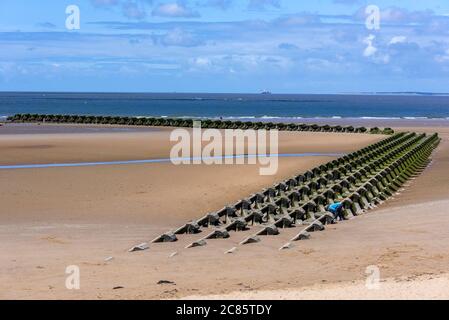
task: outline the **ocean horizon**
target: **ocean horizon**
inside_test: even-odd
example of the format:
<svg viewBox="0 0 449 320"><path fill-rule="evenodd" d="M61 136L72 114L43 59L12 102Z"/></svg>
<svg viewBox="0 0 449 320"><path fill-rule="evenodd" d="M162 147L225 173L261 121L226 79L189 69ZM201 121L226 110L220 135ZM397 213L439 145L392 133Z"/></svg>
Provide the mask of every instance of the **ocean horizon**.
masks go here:
<svg viewBox="0 0 449 320"><path fill-rule="evenodd" d="M300 119L341 119L345 118L368 119L449 119L449 96L444 94L420 93L314 94L258 94L232 93L228 94L220 93L105 93L51 92L0 92L0 119L18 113L56 114L102 115L119 116L140 116L204 118L214 118L248 120L257 119L274 121L278 119L294 121Z"/></svg>

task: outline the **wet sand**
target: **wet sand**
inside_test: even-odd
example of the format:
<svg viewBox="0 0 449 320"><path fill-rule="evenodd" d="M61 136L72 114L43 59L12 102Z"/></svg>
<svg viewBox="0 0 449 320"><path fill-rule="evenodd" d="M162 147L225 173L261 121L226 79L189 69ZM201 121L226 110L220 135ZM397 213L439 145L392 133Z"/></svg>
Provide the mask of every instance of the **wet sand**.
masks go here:
<svg viewBox="0 0 449 320"><path fill-rule="evenodd" d="M135 132L154 132L161 131L161 128L153 127L125 126L95 125L61 124L49 124L41 125L43 124L11 123L0 126L0 135L9 134L19 135L22 134L55 134L59 135L64 134L85 133L102 133Z"/></svg>
<svg viewBox="0 0 449 320"><path fill-rule="evenodd" d="M224 255L225 251L235 246L245 237L245 233L232 235L231 239L212 241L205 247L184 250L185 245L200 236L184 236L178 243L154 245L148 251L133 253L125 252L131 246L151 239L156 235L248 195L284 178L330 160L326 158L282 158L277 176L267 177L258 176L258 166L175 166L168 164L117 166L97 168L62 168L0 171L0 281L4 289L0 294L1 298L99 299L114 298L177 298L237 292L273 292L265 298L276 298L278 290L292 290L301 292L302 288L329 283L343 288L351 281L364 281L366 266L379 265L382 279L445 273L449 272L448 233L449 222L447 188L448 184L449 128L420 127L415 130L441 131L444 140L435 154L433 164L402 193L384 205L366 215L330 227L325 232L314 234L312 240L298 243L291 250L279 251L279 247L298 230L287 230L277 237L263 239L261 243L238 248L233 254ZM166 156L166 136L162 132L110 133L86 134L77 133L54 137L45 134L21 135L0 135L1 159L10 164L50 161L111 160L126 158ZM364 135L316 133L283 133L280 137L280 152L350 152L378 140L378 136ZM81 269L81 290L66 290L65 285L65 267L77 264ZM158 280L173 280L173 285L157 285ZM353 298L363 298L359 291L353 290ZM34 146L51 145L47 149ZM142 143L147 143L149 148L142 148Z"/></svg>

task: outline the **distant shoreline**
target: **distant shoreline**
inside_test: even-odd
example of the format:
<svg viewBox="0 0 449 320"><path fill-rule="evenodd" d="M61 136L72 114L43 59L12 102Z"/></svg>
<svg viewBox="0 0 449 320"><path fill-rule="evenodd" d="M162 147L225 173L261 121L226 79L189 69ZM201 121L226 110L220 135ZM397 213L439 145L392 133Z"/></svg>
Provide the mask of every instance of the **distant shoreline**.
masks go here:
<svg viewBox="0 0 449 320"><path fill-rule="evenodd" d="M4 91L0 90L0 94L111 94L111 95L115 94L119 95L126 94L161 95L171 95L175 94L184 95L251 95L268 97L273 96L298 96L302 95L306 96L311 95L327 95L331 96L336 95L345 95L368 96L378 95L379 96L449 96L449 93L412 91L396 92L346 92L312 93L308 93L304 92L300 93L282 92L277 93L275 92L271 92L267 94L259 92L181 92L183 91L177 92L139 92L141 91L132 92L122 91L124 92L110 91Z"/></svg>

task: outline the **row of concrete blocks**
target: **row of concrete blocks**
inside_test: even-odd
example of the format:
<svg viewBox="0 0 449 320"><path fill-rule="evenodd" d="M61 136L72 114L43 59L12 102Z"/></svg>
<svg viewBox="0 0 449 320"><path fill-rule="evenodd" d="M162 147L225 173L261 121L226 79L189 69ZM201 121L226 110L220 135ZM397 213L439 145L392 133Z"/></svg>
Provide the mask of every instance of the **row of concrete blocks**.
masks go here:
<svg viewBox="0 0 449 320"><path fill-rule="evenodd" d="M191 222L174 231L175 234L190 233L198 232L200 226L217 225L221 217L225 216L225 224L228 217L232 217L245 216L250 217L245 212L251 208L261 209L261 213L255 212L252 217L256 221L265 214L269 214L274 211L276 202L275 200L276 194L287 190L282 189L294 187L301 183L304 185L291 195L299 194L300 201L301 200L309 202L309 207L311 207L313 202L309 201L309 197L313 191L313 185L317 185L317 182L312 180L318 173L315 169L306 173L279 184L272 188L265 189L262 193L258 193L247 199L242 200L236 203L235 205L224 208L218 212L209 214L201 219L197 222ZM174 238L167 233L154 241L159 242L171 241ZM246 223L237 220L229 227L239 229L239 225L243 225ZM346 162L350 163L350 159L357 159L349 156L341 165L343 166ZM310 186L305 185L305 182L310 180ZM379 143L379 145L383 145L385 143ZM263 205L267 203L269 205Z"/></svg>
<svg viewBox="0 0 449 320"><path fill-rule="evenodd" d="M406 180L419 170L425 167L425 162L433 149L429 142L431 139L411 150L411 152L420 153L414 159L410 159L411 155L410 153L392 163L389 167L385 168L378 177L372 177L369 181L353 187L353 192L344 199L337 199L343 202L345 215L347 218L359 215L381 203L396 192ZM311 238L309 232L324 230L326 224L335 222L334 217L329 212L325 212L322 207L312 217L302 223L307 226L290 241L294 241ZM240 244L246 244L260 241L259 235L275 235L279 234L280 220L274 224L267 226L256 233L244 239ZM205 245L205 240L209 237L205 237L198 242L194 242L187 247L194 247L198 245ZM290 248L291 242L284 245L280 249ZM427 145L427 147L423 152L418 151ZM281 228L286 228L285 223ZM313 202L319 202L316 198ZM295 225L289 225L286 227L291 227ZM327 204L332 203L331 199ZM377 178L382 180L377 182ZM318 209L321 206L317 204Z"/></svg>
<svg viewBox="0 0 449 320"><path fill-rule="evenodd" d="M232 207L229 207L215 214L211 214L204 218L200 220L200 226L203 221L210 221L215 225L219 217L224 215L226 217L235 215L231 211L232 211ZM276 203L272 197L276 194L276 190L271 188L265 191L266 198L263 194L256 194L254 199L250 199L256 203L255 207L257 207L257 202L263 203L264 197L271 203ZM233 207L244 211L250 208L250 201L242 200ZM185 232L189 233L196 229L190 224L188 224L183 227L177 230L179 234ZM273 211L273 205L269 205L265 208L268 212ZM299 191L310 190L307 186L303 186ZM294 196L300 194L297 192L291 194L294 202ZM245 215L245 212L240 212L240 216ZM329 197L330 192L328 192L326 197ZM257 219L257 214L253 217ZM278 190L278 191L282 192L282 189ZM227 211L225 215L223 211ZM287 183L282 185L287 186ZM320 201L319 196L317 201ZM290 180L290 187L292 184ZM312 183L316 183L313 180ZM303 196L301 200L304 200Z"/></svg>
<svg viewBox="0 0 449 320"><path fill-rule="evenodd" d="M307 193L310 198L305 199L303 194L305 185L295 191L293 182L278 184L278 188L270 188L261 193L240 201L233 206L226 207L218 212L210 214L195 222L191 222L174 231L155 238L153 242L165 242L176 241L176 234L189 233L196 233L200 231L201 227L218 226L225 224L225 228L215 230L199 241L194 243L190 246L204 245L206 239L229 237L229 231L236 231L245 230L249 224L269 224L257 233L254 238L262 234L277 234L276 228L283 228L295 226L299 220L301 224L310 224L309 228L321 228L319 223L332 221L332 216L324 210L325 205L337 201L343 201L346 215L351 216L359 214L361 210L376 204L386 199L390 193L386 179L393 173L388 168L378 173L372 169L389 158L385 155L382 159L374 160L375 166L357 167L347 179L336 181L333 186L319 193ZM390 157L397 156L398 150L407 151L406 147L420 140L423 136L418 137L414 134L406 135L401 134L383 143L379 143L377 147L400 143L395 149L390 150ZM369 152L374 152L375 148L368 147ZM251 242L253 238L249 238L247 242ZM308 178L313 179L310 175Z"/></svg>
<svg viewBox="0 0 449 320"><path fill-rule="evenodd" d="M26 114L17 114L8 118L9 121L16 122L38 122L61 123L98 124L125 125L148 126L193 127L194 119L150 117L130 117L108 116L65 115ZM334 125L336 126L326 125L295 123L252 122L207 119L202 121L202 128L232 129L267 129L265 130L277 129L283 131L300 131L323 132L360 133L385 134L392 134L395 132L390 128L381 129L376 127L371 128Z"/></svg>

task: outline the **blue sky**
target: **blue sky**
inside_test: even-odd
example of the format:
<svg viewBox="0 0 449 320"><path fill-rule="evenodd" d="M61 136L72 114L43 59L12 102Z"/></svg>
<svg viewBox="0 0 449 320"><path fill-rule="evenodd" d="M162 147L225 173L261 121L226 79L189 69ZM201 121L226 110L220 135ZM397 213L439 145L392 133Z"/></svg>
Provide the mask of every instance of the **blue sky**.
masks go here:
<svg viewBox="0 0 449 320"><path fill-rule="evenodd" d="M318 0L314 1L270 0L50 0L35 1L22 0L0 0L0 91L101 91L146 92L256 92L267 89L277 93L322 93L396 91L418 91L449 92L449 2L445 0L413 1L365 0ZM78 5L81 15L80 30L67 30L65 26L67 5ZM368 30L365 25L367 5L377 5L381 11L380 30Z"/></svg>

